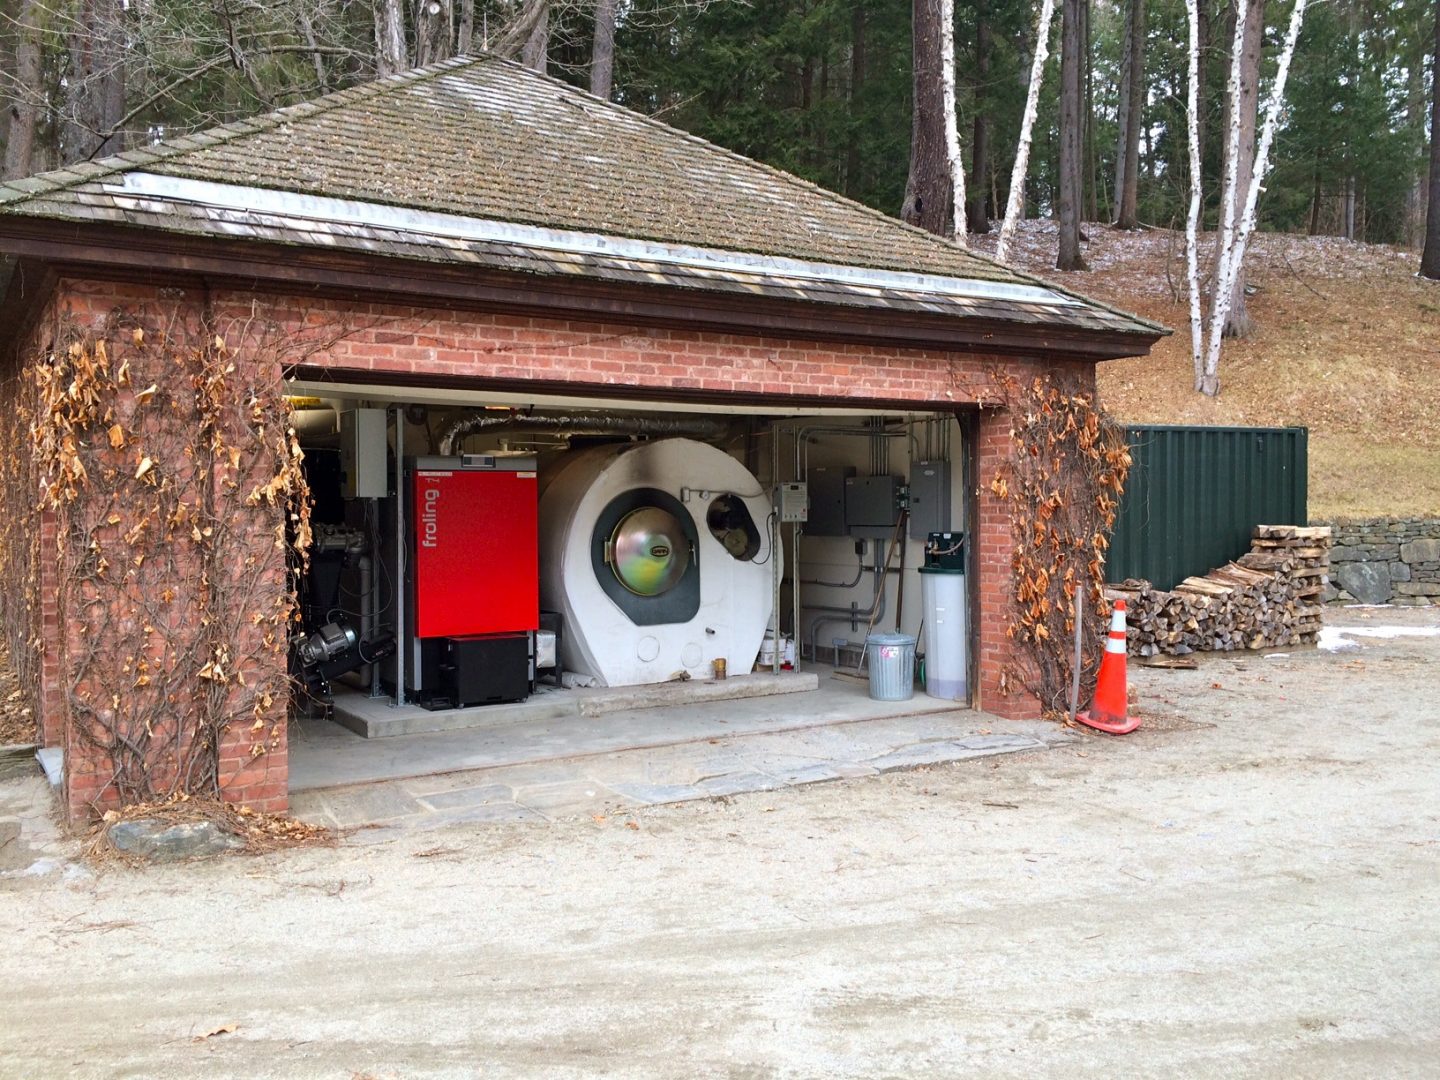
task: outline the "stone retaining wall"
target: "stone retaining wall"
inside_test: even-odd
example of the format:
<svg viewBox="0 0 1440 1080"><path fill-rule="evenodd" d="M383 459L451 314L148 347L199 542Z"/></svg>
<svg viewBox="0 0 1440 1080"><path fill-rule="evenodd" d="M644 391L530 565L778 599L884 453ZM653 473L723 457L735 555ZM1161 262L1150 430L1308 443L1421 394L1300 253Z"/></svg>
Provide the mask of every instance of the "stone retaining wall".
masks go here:
<svg viewBox="0 0 1440 1080"><path fill-rule="evenodd" d="M1330 580L1325 597L1331 603L1396 604L1418 606L1440 603L1440 517L1419 518L1386 518L1330 523L1333 531Z"/></svg>

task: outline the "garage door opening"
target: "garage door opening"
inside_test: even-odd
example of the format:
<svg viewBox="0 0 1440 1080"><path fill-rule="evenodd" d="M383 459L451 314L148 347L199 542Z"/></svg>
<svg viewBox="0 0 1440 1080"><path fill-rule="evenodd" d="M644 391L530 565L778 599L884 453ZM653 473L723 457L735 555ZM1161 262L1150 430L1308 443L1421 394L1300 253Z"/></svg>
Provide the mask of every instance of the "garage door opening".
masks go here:
<svg viewBox="0 0 1440 1080"><path fill-rule="evenodd" d="M314 548L300 591L303 626L293 651L299 731L292 743L292 790L701 739L969 706L974 651L965 621L969 466L965 429L953 412L794 411L534 397L522 402L482 393L298 384L291 389L314 502ZM917 643L912 698L875 702L867 691L868 640L878 634L902 634ZM937 607L933 584L944 577L944 606Z"/></svg>

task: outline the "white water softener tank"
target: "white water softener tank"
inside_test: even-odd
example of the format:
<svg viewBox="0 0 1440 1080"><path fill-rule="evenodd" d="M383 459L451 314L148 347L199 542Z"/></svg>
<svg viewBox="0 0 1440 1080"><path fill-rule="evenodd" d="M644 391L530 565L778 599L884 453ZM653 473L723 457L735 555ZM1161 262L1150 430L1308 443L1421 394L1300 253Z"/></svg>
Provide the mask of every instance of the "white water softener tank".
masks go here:
<svg viewBox="0 0 1440 1080"><path fill-rule="evenodd" d="M732 673L749 672L757 659L773 606L773 574L778 563L772 548L770 499L757 480L739 461L715 447L693 440L677 438L645 442L626 442L563 453L541 464L540 533L541 607L562 613L561 662L564 670L610 687L656 683L682 678L709 679L719 658Z"/></svg>
<svg viewBox="0 0 1440 1080"><path fill-rule="evenodd" d="M967 630L963 540L958 533L929 534L926 564L920 568L924 614L925 658L925 688L928 695L939 699L968 701Z"/></svg>

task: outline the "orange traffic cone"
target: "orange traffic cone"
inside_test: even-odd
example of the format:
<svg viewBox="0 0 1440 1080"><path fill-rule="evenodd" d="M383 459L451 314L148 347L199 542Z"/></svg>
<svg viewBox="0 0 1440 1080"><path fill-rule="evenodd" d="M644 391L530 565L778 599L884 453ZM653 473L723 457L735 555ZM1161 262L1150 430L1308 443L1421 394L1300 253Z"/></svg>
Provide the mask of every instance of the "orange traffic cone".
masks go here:
<svg viewBox="0 0 1440 1080"><path fill-rule="evenodd" d="M1127 717L1126 650L1126 601L1117 600L1113 612L1110 630L1099 670L1095 694L1091 709L1077 713L1075 720L1092 728L1115 735L1129 734L1141 726L1140 717Z"/></svg>

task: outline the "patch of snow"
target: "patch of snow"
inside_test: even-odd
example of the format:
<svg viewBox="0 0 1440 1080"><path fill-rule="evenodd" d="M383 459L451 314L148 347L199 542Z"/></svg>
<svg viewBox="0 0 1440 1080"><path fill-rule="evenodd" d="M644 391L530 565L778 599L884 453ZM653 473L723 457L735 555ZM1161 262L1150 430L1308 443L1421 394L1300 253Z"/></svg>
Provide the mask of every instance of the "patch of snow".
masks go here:
<svg viewBox="0 0 1440 1080"><path fill-rule="evenodd" d="M1421 627L1375 626L1373 627L1345 627L1341 628L1323 627L1319 632L1317 643L1318 648L1325 651L1346 651L1360 648L1358 642L1347 640L1351 637L1365 637L1387 639L1402 637L1440 637L1440 627Z"/></svg>

